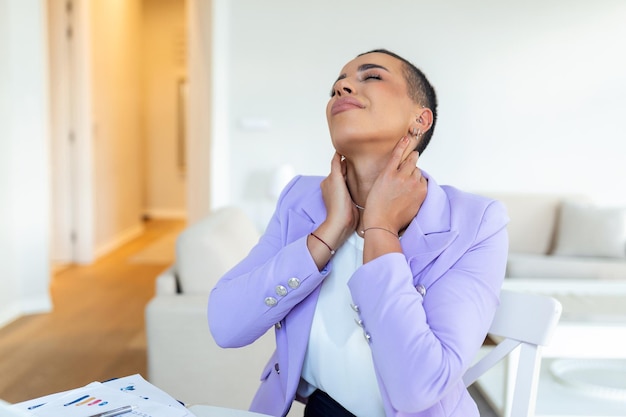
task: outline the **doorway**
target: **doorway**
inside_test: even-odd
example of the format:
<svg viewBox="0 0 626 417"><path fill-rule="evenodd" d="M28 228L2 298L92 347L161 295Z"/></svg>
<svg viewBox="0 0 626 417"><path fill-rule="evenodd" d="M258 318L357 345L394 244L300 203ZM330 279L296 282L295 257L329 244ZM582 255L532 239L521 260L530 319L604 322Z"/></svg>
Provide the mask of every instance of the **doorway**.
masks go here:
<svg viewBox="0 0 626 417"><path fill-rule="evenodd" d="M120 3L101 0L48 0L51 74L52 130L51 163L52 191L51 258L53 267L66 264L91 262L141 233L144 220L151 218L185 219L187 190L186 169L185 88L187 77L187 57L186 3L180 0L126 0Z"/></svg>

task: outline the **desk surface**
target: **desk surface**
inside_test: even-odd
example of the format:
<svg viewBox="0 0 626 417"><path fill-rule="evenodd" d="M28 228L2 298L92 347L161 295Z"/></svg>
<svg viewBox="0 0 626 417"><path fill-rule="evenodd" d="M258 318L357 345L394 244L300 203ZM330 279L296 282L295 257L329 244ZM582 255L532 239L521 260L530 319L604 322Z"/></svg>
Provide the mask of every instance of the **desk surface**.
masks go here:
<svg viewBox="0 0 626 417"><path fill-rule="evenodd" d="M229 409L225 408L205 405L195 405L188 408L196 417L269 417L269 416L244 410Z"/></svg>

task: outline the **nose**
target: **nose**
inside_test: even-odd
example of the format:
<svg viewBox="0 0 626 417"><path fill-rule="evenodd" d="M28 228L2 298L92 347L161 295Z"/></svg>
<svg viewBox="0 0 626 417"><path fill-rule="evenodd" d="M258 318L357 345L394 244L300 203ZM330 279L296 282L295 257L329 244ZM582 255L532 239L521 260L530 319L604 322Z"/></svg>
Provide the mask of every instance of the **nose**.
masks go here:
<svg viewBox="0 0 626 417"><path fill-rule="evenodd" d="M340 96L343 94L352 94L354 90L353 89L345 78L336 82L334 89L336 95Z"/></svg>

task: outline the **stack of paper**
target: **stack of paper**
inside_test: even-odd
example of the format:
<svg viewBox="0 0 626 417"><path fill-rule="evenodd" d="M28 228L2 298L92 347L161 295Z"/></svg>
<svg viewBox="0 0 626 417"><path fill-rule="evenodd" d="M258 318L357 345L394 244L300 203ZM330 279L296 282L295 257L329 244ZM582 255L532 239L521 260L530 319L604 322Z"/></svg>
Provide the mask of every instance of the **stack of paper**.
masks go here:
<svg viewBox="0 0 626 417"><path fill-rule="evenodd" d="M123 416L130 417L134 416L147 417L193 417L193 415L186 407L166 393L148 382L138 374L105 382L93 382L81 388L45 396L13 405L12 408L22 411L33 417L108 417Z"/></svg>

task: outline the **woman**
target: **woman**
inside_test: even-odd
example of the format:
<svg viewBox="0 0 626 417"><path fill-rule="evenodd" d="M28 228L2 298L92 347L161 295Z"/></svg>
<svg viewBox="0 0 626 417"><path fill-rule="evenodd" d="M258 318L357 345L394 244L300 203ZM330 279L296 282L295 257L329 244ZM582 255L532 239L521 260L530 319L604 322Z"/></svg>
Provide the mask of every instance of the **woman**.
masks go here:
<svg viewBox="0 0 626 417"><path fill-rule="evenodd" d="M277 348L261 376L262 382L250 410L277 416L286 415L294 398L306 403L305 416L478 416L478 410L460 379L482 344L498 304L508 247L505 211L500 203L438 184L417 166L418 156L426 147L436 121L436 97L424 74L407 61L387 50L377 50L360 55L345 66L333 86L326 112L331 138L336 150L328 177L295 177L281 194L274 215L259 242L245 259L218 281L210 296L208 314L211 331L217 343L224 347L240 347L253 342L274 325Z"/></svg>

